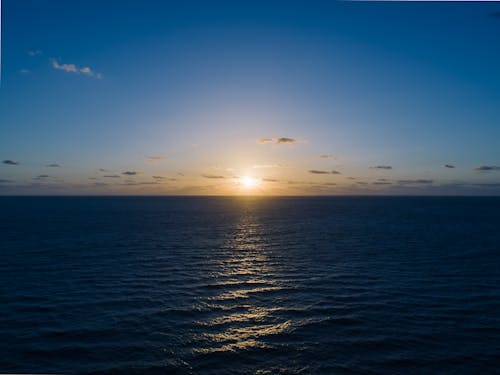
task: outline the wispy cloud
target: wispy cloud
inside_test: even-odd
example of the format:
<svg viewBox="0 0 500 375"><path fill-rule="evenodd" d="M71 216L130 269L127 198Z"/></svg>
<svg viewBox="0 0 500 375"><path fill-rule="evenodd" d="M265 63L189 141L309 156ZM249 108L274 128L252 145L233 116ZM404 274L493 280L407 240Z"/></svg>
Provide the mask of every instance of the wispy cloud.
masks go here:
<svg viewBox="0 0 500 375"><path fill-rule="evenodd" d="M496 171L500 170L500 166L480 166L476 168L473 170L481 172Z"/></svg>
<svg viewBox="0 0 500 375"><path fill-rule="evenodd" d="M20 71L19 69L19 74L24 75L28 75L32 72L30 70L26 69L21 69Z"/></svg>
<svg viewBox="0 0 500 375"><path fill-rule="evenodd" d="M133 176L140 174L138 173L140 172L134 171L126 171L121 173L124 175Z"/></svg>
<svg viewBox="0 0 500 375"><path fill-rule="evenodd" d="M4 179L0 179L0 183L10 183L14 182L12 180Z"/></svg>
<svg viewBox="0 0 500 375"><path fill-rule="evenodd" d="M263 144L268 143L274 143L273 138L259 138L258 140L257 138L257 143Z"/></svg>
<svg viewBox="0 0 500 375"><path fill-rule="evenodd" d="M40 174L42 175L39 175L33 178L33 180L44 180L50 177L51 176L44 174Z"/></svg>
<svg viewBox="0 0 500 375"><path fill-rule="evenodd" d="M329 171L317 170L309 170L308 172L312 174L330 174L330 172Z"/></svg>
<svg viewBox="0 0 500 375"><path fill-rule="evenodd" d="M452 169L456 167L454 165L446 164L443 166L446 168Z"/></svg>
<svg viewBox="0 0 500 375"><path fill-rule="evenodd" d="M61 64L55 59L51 59L51 63L53 68L57 70L60 70L69 73L81 74L98 79L102 79L102 74L98 73L97 73L89 67L78 67L77 65L73 64L66 64L68 63Z"/></svg>
<svg viewBox="0 0 500 375"><path fill-rule="evenodd" d="M3 164L12 165L19 165L19 162L8 159L7 160L3 160L2 164L3 162Z"/></svg>
<svg viewBox="0 0 500 375"><path fill-rule="evenodd" d="M210 179L222 179L227 178L221 175L205 174L203 174L202 177Z"/></svg>
<svg viewBox="0 0 500 375"><path fill-rule="evenodd" d="M54 163L46 165L46 167L55 168L59 168L63 167L61 165L56 163Z"/></svg>
<svg viewBox="0 0 500 375"><path fill-rule="evenodd" d="M312 174L342 174L338 171L332 170L333 171L317 170L309 170L308 172Z"/></svg>
<svg viewBox="0 0 500 375"><path fill-rule="evenodd" d="M157 181L165 181L163 180L172 181L177 181L177 179L175 178L169 178L161 176L152 176L153 179Z"/></svg>
<svg viewBox="0 0 500 375"><path fill-rule="evenodd" d="M261 138L257 139L257 143L262 144L272 143L277 144L291 144L296 143L299 141L298 140L294 138L284 137L279 137L277 138Z"/></svg>
<svg viewBox="0 0 500 375"><path fill-rule="evenodd" d="M108 178L121 178L121 176L119 175L114 174L112 175L104 175L101 177Z"/></svg>
<svg viewBox="0 0 500 375"><path fill-rule="evenodd" d="M262 178L262 181L265 182L276 182L279 180L275 179L267 178Z"/></svg>
<svg viewBox="0 0 500 375"><path fill-rule="evenodd" d="M336 156L332 154L323 154L319 156L321 157L319 158L332 159L336 159Z"/></svg>
<svg viewBox="0 0 500 375"><path fill-rule="evenodd" d="M280 164L257 164L259 165L255 165L252 167L256 169L271 168L280 168L283 166Z"/></svg>
<svg viewBox="0 0 500 375"><path fill-rule="evenodd" d="M163 160L167 159L167 157L163 156L145 156L146 160L152 162Z"/></svg>
<svg viewBox="0 0 500 375"><path fill-rule="evenodd" d="M122 185L131 186L148 185L158 185L159 183L158 181L142 182L127 181L121 184Z"/></svg>
<svg viewBox="0 0 500 375"><path fill-rule="evenodd" d="M391 170L392 168L392 166L386 165L378 165L376 166L369 167L372 169L385 170Z"/></svg>
<svg viewBox="0 0 500 375"><path fill-rule="evenodd" d="M41 56L43 54L41 50L31 50L27 52L28 55L33 57L37 56Z"/></svg>
<svg viewBox="0 0 500 375"><path fill-rule="evenodd" d="M402 185L413 184L431 184L435 181L431 179L416 179L414 180L397 180L398 184Z"/></svg>

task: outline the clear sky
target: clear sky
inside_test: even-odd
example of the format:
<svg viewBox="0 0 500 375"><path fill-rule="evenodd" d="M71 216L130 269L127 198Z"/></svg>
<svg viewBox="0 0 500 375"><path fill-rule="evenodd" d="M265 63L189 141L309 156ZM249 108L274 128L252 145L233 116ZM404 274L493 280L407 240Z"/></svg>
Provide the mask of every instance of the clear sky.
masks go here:
<svg viewBox="0 0 500 375"><path fill-rule="evenodd" d="M459 194L500 195L500 3L280 1L46 0L2 0L2 78L0 94L0 194L398 194Z"/></svg>

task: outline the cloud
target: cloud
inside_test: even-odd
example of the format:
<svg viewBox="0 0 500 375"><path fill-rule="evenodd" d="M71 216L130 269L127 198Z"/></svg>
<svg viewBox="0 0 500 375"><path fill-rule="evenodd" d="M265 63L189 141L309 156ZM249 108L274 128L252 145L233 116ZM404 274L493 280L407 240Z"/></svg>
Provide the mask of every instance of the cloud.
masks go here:
<svg viewBox="0 0 500 375"><path fill-rule="evenodd" d="M124 175L133 176L140 174L138 173L140 172L134 171L126 171L121 173Z"/></svg>
<svg viewBox="0 0 500 375"><path fill-rule="evenodd" d="M268 143L273 143L273 139L271 138L259 138L258 140L257 138L257 143L263 144Z"/></svg>
<svg viewBox="0 0 500 375"><path fill-rule="evenodd" d="M56 163L54 163L46 165L46 167L57 168L61 168L61 165Z"/></svg>
<svg viewBox="0 0 500 375"><path fill-rule="evenodd" d="M392 185L392 183L390 182L380 181L376 181L371 184L376 185Z"/></svg>
<svg viewBox="0 0 500 375"><path fill-rule="evenodd" d="M452 169L456 167L454 165L446 164L443 166L446 168Z"/></svg>
<svg viewBox="0 0 500 375"><path fill-rule="evenodd" d="M330 172L329 171L317 170L309 170L308 172L312 174L330 174Z"/></svg>
<svg viewBox="0 0 500 375"><path fill-rule="evenodd" d="M0 183L10 183L14 182L12 180L4 179L0 179Z"/></svg>
<svg viewBox="0 0 500 375"><path fill-rule="evenodd" d="M309 170L308 172L312 174L342 174L339 172L334 170L330 171L318 170Z"/></svg>
<svg viewBox="0 0 500 375"><path fill-rule="evenodd" d="M263 178L262 177L262 181L265 182L278 182L278 181L277 179Z"/></svg>
<svg viewBox="0 0 500 375"><path fill-rule="evenodd" d="M296 143L297 141L296 139L292 138L285 137L281 137L277 139L276 143L280 144L287 143Z"/></svg>
<svg viewBox="0 0 500 375"><path fill-rule="evenodd" d="M391 170L392 168L392 166L384 165L379 165L375 166L369 168L371 169L386 170Z"/></svg>
<svg viewBox="0 0 500 375"><path fill-rule="evenodd" d="M152 178L158 180L162 180L166 178L162 176L161 176L152 176Z"/></svg>
<svg viewBox="0 0 500 375"><path fill-rule="evenodd" d="M81 68L74 64L59 64L59 63L56 59L52 59L51 62L52 66L54 69L63 71L69 73L82 74L91 77L99 79L103 78L102 77L101 73L97 73L90 68L88 67L83 67Z"/></svg>
<svg viewBox="0 0 500 375"><path fill-rule="evenodd" d="M489 171L495 171L500 170L500 166L481 166L473 169L476 171L482 172Z"/></svg>
<svg viewBox="0 0 500 375"><path fill-rule="evenodd" d="M283 166L280 164L265 164L263 165L255 165L252 167L256 169L267 168L279 168Z"/></svg>
<svg viewBox="0 0 500 375"><path fill-rule="evenodd" d="M33 56L38 56L42 55L42 51L40 50L31 50L26 53L30 56L35 57Z"/></svg>
<svg viewBox="0 0 500 375"><path fill-rule="evenodd" d="M20 71L19 69L19 74L23 75L27 75L31 73L31 71L27 69L21 69Z"/></svg>
<svg viewBox="0 0 500 375"><path fill-rule="evenodd" d="M145 156L145 157L148 161L153 162L167 159L167 157L163 156Z"/></svg>
<svg viewBox="0 0 500 375"><path fill-rule="evenodd" d="M431 184L435 181L431 179L417 179L415 180L397 180L398 184L402 185L411 184Z"/></svg>
<svg viewBox="0 0 500 375"><path fill-rule="evenodd" d="M104 175L101 177L108 178L119 178L122 176L114 174L112 175Z"/></svg>
<svg viewBox="0 0 500 375"><path fill-rule="evenodd" d="M204 174L203 173L202 177L210 179L224 179L225 177L220 175Z"/></svg>
<svg viewBox="0 0 500 375"><path fill-rule="evenodd" d="M50 177L50 176L46 174L43 174L39 175L33 178L33 180L44 180Z"/></svg>
<svg viewBox="0 0 500 375"><path fill-rule="evenodd" d="M120 184L123 185L130 186L147 185L156 185L161 184L157 181L145 182L139 182L129 181L125 181L127 182Z"/></svg>
<svg viewBox="0 0 500 375"><path fill-rule="evenodd" d="M324 158L335 159L336 157L334 155L330 154L324 154L320 155L320 158Z"/></svg>
<svg viewBox="0 0 500 375"><path fill-rule="evenodd" d="M3 160L2 164L3 162L3 164L12 165L19 165L19 162L8 159L7 160Z"/></svg>
<svg viewBox="0 0 500 375"><path fill-rule="evenodd" d="M99 168L99 171L102 172L111 172L108 170L103 168Z"/></svg>
<svg viewBox="0 0 500 375"><path fill-rule="evenodd" d="M299 142L296 139L287 137L279 137L277 138L261 138L257 139L257 143L262 144L270 143L279 144L291 144Z"/></svg>

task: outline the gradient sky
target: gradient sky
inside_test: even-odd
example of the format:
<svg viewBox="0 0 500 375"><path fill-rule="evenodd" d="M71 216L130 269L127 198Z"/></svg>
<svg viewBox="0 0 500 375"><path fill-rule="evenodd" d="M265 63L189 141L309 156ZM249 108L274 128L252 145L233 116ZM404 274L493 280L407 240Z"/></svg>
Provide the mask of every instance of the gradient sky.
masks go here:
<svg viewBox="0 0 500 375"><path fill-rule="evenodd" d="M299 1L234 1L70 0L3 0L2 23L2 79L0 94L0 194L459 194L500 195L500 3L426 3ZM240 183L243 176L253 177L256 185L248 189Z"/></svg>

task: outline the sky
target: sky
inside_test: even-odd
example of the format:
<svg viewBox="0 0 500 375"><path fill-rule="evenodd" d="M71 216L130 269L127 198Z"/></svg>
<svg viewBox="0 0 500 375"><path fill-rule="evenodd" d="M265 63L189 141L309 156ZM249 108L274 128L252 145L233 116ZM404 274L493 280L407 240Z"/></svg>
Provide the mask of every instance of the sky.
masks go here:
<svg viewBox="0 0 500 375"><path fill-rule="evenodd" d="M500 195L500 3L480 2L236 1L88 0L2 0L2 79L0 89L0 195L365 195Z"/></svg>

